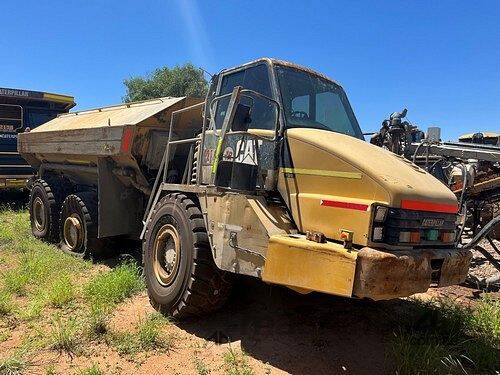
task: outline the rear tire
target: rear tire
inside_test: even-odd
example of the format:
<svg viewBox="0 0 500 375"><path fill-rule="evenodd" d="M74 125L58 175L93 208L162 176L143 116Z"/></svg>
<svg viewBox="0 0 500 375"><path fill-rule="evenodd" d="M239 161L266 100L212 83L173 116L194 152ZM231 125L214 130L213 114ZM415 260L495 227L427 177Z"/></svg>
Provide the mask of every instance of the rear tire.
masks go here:
<svg viewBox="0 0 500 375"><path fill-rule="evenodd" d="M202 214L200 208L189 198L185 194L175 193L168 195L161 199L155 207L150 221L148 225L143 243L143 258L145 278L149 296L152 306L159 311L177 318L182 318L207 314L219 308L228 297L231 285L227 279L228 275L218 269L213 260Z"/></svg>
<svg viewBox="0 0 500 375"><path fill-rule="evenodd" d="M60 225L59 231L61 240L59 246L62 251L71 255L82 258L87 258L91 256L95 256L97 251L101 249L101 241L97 240L98 226L97 195L93 192L80 192L80 193L68 195L62 204L59 221Z"/></svg>
<svg viewBox="0 0 500 375"><path fill-rule="evenodd" d="M64 180L50 180L38 179L33 184L31 188L29 203L29 208L31 227L34 237L49 242L57 243L59 239L59 213L61 204L64 197Z"/></svg>

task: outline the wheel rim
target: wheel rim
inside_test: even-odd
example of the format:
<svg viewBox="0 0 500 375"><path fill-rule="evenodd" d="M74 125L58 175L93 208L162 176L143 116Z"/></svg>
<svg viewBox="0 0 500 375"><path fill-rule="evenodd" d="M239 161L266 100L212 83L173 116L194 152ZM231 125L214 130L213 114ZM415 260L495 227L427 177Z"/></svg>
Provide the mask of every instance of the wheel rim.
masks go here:
<svg viewBox="0 0 500 375"><path fill-rule="evenodd" d="M153 270L156 278L159 283L164 286L171 284L175 277L179 268L180 260L180 238L177 230L172 224L166 224L160 228L155 239L153 255Z"/></svg>
<svg viewBox="0 0 500 375"><path fill-rule="evenodd" d="M39 231L43 231L46 225L45 208L44 204L41 198L40 197L36 197L33 203L33 215L35 228Z"/></svg>
<svg viewBox="0 0 500 375"><path fill-rule="evenodd" d="M71 216L67 217L64 223L63 232L63 240L68 249L73 252L77 252L81 246L83 242L84 235L83 231L83 227L81 219L78 214L72 214Z"/></svg>

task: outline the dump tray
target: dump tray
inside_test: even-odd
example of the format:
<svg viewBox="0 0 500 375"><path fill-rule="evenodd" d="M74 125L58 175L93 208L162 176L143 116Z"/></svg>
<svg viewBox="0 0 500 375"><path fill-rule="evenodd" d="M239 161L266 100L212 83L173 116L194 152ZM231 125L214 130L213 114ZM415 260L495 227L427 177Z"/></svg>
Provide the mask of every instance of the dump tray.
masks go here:
<svg viewBox="0 0 500 375"><path fill-rule="evenodd" d="M173 112L200 103L202 99L185 97L167 97L162 98L64 114L30 131L19 135L18 148L21 155L36 169L41 167L57 169L61 166L81 166L95 168L104 158L117 167L133 169L138 182L146 187L159 166L169 134L169 128ZM201 130L201 106L175 116L176 125L180 122L182 126L175 127L188 134ZM77 172L73 172L73 177L76 181L81 175ZM88 179L80 182L89 183Z"/></svg>

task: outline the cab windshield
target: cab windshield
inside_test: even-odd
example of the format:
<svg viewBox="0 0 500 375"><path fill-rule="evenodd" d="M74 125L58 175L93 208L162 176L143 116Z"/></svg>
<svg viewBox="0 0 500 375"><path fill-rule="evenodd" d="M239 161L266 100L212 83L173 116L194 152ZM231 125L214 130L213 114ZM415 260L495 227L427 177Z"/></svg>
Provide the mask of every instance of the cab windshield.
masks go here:
<svg viewBox="0 0 500 375"><path fill-rule="evenodd" d="M287 128L303 127L327 130L341 133L363 139L362 133L343 89L335 83L304 71L285 66L277 65L276 70L282 98Z"/></svg>

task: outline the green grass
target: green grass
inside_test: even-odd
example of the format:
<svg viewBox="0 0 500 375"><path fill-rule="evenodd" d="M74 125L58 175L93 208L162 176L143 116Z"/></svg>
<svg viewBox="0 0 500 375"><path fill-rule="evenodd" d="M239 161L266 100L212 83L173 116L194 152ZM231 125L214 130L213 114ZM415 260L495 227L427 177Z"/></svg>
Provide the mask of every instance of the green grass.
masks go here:
<svg viewBox="0 0 500 375"><path fill-rule="evenodd" d="M500 368L499 303L486 298L480 301L474 309L461 306L450 300L444 299L427 302L413 301L412 307L396 319L395 323L400 328L396 331L392 346L392 356L395 362L395 374L447 374L492 373Z"/></svg>
<svg viewBox="0 0 500 375"><path fill-rule="evenodd" d="M473 330L480 333L484 332L488 334L493 338L500 341L500 300L494 301L490 297L486 296L482 301L477 304L474 312L471 317L471 326Z"/></svg>
<svg viewBox="0 0 500 375"><path fill-rule="evenodd" d="M63 253L54 246L35 239L31 233L28 212L24 211L19 212L4 208L0 213L0 247L9 261L10 268L3 272L0 279L0 314L14 311L9 303L9 295L28 297L27 301L22 308L16 309L15 313L20 319L29 321L40 317L45 306L49 304L57 308L66 307L75 297L75 288L71 278L76 277L84 271L90 268L90 263Z"/></svg>
<svg viewBox="0 0 500 375"><path fill-rule="evenodd" d="M78 372L78 375L104 375L104 373L99 367L97 364L93 364L91 367L84 369Z"/></svg>
<svg viewBox="0 0 500 375"><path fill-rule="evenodd" d="M122 264L110 271L99 274L89 281L85 288L85 295L92 305L97 306L111 306L116 304L144 289L144 282L140 274L140 269L134 263L128 262Z"/></svg>
<svg viewBox="0 0 500 375"><path fill-rule="evenodd" d="M21 353L16 353L11 356L1 361L0 362L0 375L18 375L22 374L28 365Z"/></svg>
<svg viewBox="0 0 500 375"><path fill-rule="evenodd" d="M11 333L9 329L4 329L6 330L0 330L0 343L1 343L7 340L11 337Z"/></svg>
<svg viewBox="0 0 500 375"><path fill-rule="evenodd" d="M97 305L92 305L88 314L87 319L87 328L86 332L88 337L91 339L96 339L104 335L108 332L109 326L110 313L111 313L110 309L103 306Z"/></svg>
<svg viewBox="0 0 500 375"><path fill-rule="evenodd" d="M106 338L106 342L109 346L113 346L119 354L124 355L134 355L141 350L139 346L135 335L131 332L109 332Z"/></svg>
<svg viewBox="0 0 500 375"><path fill-rule="evenodd" d="M52 325L49 336L50 343L50 347L55 350L62 352L75 353L78 347L80 340L78 329L79 327L75 318L71 318L67 320L63 320L60 316L56 316L52 323Z"/></svg>
<svg viewBox="0 0 500 375"><path fill-rule="evenodd" d="M3 275L3 279L5 290L11 293L15 294L19 296L23 296L27 294L26 287L29 282L30 277L27 273L20 270L16 268L17 269L10 269Z"/></svg>
<svg viewBox="0 0 500 375"><path fill-rule="evenodd" d="M151 313L144 321L140 321L137 328L137 336L140 347L144 350L154 350L152 349L168 350L171 345L172 337L163 335L161 331L162 327L170 323L168 319L159 313Z"/></svg>
<svg viewBox="0 0 500 375"><path fill-rule="evenodd" d="M139 322L136 327L136 332L109 332L107 339L108 343L114 346L120 354L133 355L139 352L144 351L159 350L157 351L166 352L172 347L174 336L165 334L161 329L167 324L169 324L168 320L159 313L152 313L144 320Z"/></svg>
<svg viewBox="0 0 500 375"><path fill-rule="evenodd" d="M45 370L45 375L56 375L58 374L55 368L55 365L53 364L49 365Z"/></svg>
<svg viewBox="0 0 500 375"><path fill-rule="evenodd" d="M242 352L238 352L234 351L230 346L228 350L224 355L225 373L227 375L255 375L254 371L249 367L246 355Z"/></svg>
<svg viewBox="0 0 500 375"><path fill-rule="evenodd" d="M194 365L196 369L198 375L206 375L210 374L210 371L206 364L200 359L200 358L196 357L194 359Z"/></svg>
<svg viewBox="0 0 500 375"><path fill-rule="evenodd" d="M25 296L29 294L39 294L39 292L48 290L54 282L53 280L61 278L61 274L77 274L89 267L88 263L80 259L75 258L61 252L53 246L32 238L21 241L25 246L19 255L19 260L16 266L6 271L3 276L4 287L7 291L21 296Z"/></svg>
<svg viewBox="0 0 500 375"><path fill-rule="evenodd" d="M75 297L75 289L69 275L63 275L56 279L49 287L47 294L47 298L49 302L53 307L60 308L65 306L69 304Z"/></svg>
<svg viewBox="0 0 500 375"><path fill-rule="evenodd" d="M21 239L26 238L31 235L30 226L29 215L28 211L23 211L19 212L13 210L8 207L2 207L0 210L1 214L0 229L0 245L6 245L11 244L16 241L20 241Z"/></svg>
<svg viewBox="0 0 500 375"><path fill-rule="evenodd" d="M14 303L12 299L12 295L6 291L0 291L0 316L2 316L9 315L14 309Z"/></svg>
<svg viewBox="0 0 500 375"><path fill-rule="evenodd" d="M36 319L41 316L46 303L45 295L40 294L30 298L26 305L25 305L23 309L19 309L16 313L19 318L24 321L31 321Z"/></svg>

